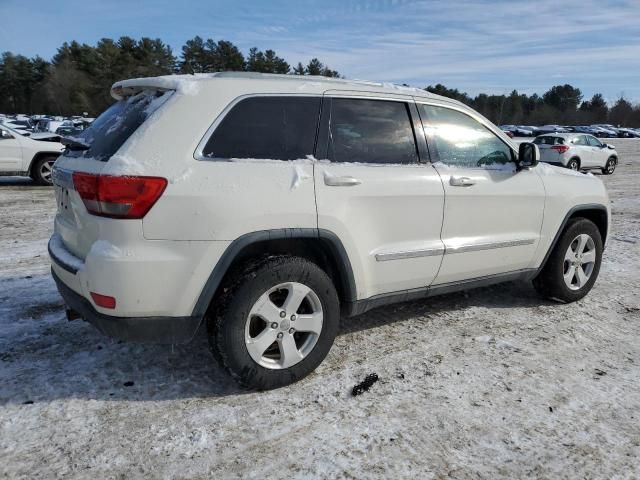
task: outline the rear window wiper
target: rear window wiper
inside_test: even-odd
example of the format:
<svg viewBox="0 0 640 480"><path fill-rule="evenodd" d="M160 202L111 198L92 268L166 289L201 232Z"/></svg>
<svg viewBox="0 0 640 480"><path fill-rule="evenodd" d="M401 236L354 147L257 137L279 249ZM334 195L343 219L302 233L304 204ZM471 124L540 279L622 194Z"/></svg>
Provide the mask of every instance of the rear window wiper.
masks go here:
<svg viewBox="0 0 640 480"><path fill-rule="evenodd" d="M60 142L69 150L75 151L79 151L88 150L90 146L82 141L82 139L75 137L61 137Z"/></svg>

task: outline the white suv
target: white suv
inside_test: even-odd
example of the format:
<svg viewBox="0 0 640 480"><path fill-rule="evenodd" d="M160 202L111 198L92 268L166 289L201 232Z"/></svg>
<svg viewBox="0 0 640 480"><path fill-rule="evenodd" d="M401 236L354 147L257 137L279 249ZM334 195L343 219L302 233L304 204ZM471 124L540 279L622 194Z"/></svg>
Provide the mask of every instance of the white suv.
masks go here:
<svg viewBox="0 0 640 480"><path fill-rule="evenodd" d="M540 151L540 161L565 167L574 170L583 170L596 169L607 175L613 174L619 159L615 147L602 142L592 135L577 133L556 133L542 135L535 138L533 143L537 145Z"/></svg>
<svg viewBox="0 0 640 480"><path fill-rule="evenodd" d="M352 316L381 305L512 280L531 280L543 295L566 301L580 300L592 287L597 277L611 218L607 194L600 179L538 163L538 148L529 142L517 146L494 125L461 103L419 90L372 83L320 78L240 73L222 73L198 76L174 76L121 81L112 86L112 95L118 100L72 143L54 166L54 179L58 210L49 247L53 276L72 316L82 316L107 335L133 341L174 343L189 341L205 321L213 353L233 376L247 386L263 389L289 384L312 372L326 356L338 331L340 316Z"/></svg>
<svg viewBox="0 0 640 480"><path fill-rule="evenodd" d="M26 137L6 125L0 124L0 176L13 175L29 175L40 185L52 185L52 171L53 165L57 158L65 148L60 142L40 141Z"/></svg>

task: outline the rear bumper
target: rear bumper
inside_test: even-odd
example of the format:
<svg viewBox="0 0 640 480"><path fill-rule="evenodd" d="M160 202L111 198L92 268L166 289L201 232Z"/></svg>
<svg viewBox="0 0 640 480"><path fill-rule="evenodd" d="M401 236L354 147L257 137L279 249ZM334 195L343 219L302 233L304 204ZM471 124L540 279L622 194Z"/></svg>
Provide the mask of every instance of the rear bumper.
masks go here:
<svg viewBox="0 0 640 480"><path fill-rule="evenodd" d="M103 314L95 310L89 301L66 285L56 274L52 268L52 275L56 283L59 292L68 307L90 323L105 335L126 341L145 343L175 344L189 342L195 335L202 320L201 316L175 317L117 317Z"/></svg>

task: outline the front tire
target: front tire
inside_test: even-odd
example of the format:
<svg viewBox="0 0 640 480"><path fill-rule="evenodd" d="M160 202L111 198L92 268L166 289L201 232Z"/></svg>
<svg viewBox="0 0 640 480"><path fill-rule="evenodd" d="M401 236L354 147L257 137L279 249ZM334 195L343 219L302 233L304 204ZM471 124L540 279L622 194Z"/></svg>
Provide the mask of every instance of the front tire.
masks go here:
<svg viewBox="0 0 640 480"><path fill-rule="evenodd" d="M218 298L207 321L209 342L214 355L237 381L247 387L263 390L278 388L296 382L309 374L321 363L328 353L338 332L340 317L339 301L334 285L326 273L315 264L303 258L282 256L259 261L240 271L228 282L222 296Z"/></svg>
<svg viewBox="0 0 640 480"><path fill-rule="evenodd" d="M40 185L49 186L53 185L52 172L53 166L57 158L58 157L52 156L44 156L35 161L32 167L31 176L36 183Z"/></svg>
<svg viewBox="0 0 640 480"><path fill-rule="evenodd" d="M615 157L610 157L607 161L607 162L604 168L602 168L602 173L605 175L610 175L614 173L617 163Z"/></svg>
<svg viewBox="0 0 640 480"><path fill-rule="evenodd" d="M573 302L582 298L591 290L598 276L602 259L603 245L600 232L595 224L586 218L575 218L570 220L542 270L533 281L534 288L544 297L565 302Z"/></svg>

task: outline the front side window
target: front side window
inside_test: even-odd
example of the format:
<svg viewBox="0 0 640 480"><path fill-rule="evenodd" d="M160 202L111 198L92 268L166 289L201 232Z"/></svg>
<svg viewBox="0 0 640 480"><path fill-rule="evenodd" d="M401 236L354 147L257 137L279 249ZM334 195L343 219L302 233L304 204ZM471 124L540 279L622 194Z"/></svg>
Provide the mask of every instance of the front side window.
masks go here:
<svg viewBox="0 0 640 480"><path fill-rule="evenodd" d="M589 144L590 145L596 147L601 147L602 145L602 143L596 138L592 136L587 136L587 137Z"/></svg>
<svg viewBox="0 0 640 480"><path fill-rule="evenodd" d="M417 163L418 159L414 135L407 104L402 102L380 100L333 98L331 102L331 113L330 117L328 159L335 162L350 162L384 164L404 164Z"/></svg>
<svg viewBox="0 0 640 480"><path fill-rule="evenodd" d="M303 159L313 154L321 97L272 96L246 98L235 105L226 115L208 140L203 150L203 155L207 157L229 159L264 159L287 160Z"/></svg>
<svg viewBox="0 0 640 480"><path fill-rule="evenodd" d="M447 165L466 168L501 166L514 161L514 157L511 148L489 129L471 117L461 112L449 108L422 104L419 107L425 133L435 148L439 161Z"/></svg>

